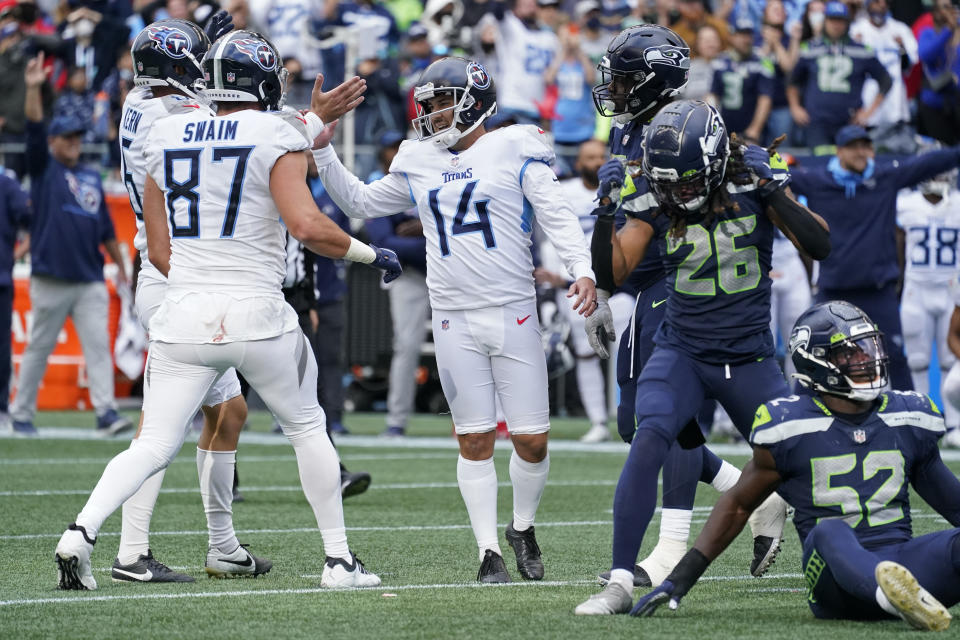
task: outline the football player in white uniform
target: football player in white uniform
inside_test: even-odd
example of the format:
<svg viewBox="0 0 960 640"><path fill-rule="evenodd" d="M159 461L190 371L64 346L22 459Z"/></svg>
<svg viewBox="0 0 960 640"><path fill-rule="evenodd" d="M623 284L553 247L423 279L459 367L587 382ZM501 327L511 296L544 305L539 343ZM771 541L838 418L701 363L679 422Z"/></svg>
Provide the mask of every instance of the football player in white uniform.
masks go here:
<svg viewBox="0 0 960 640"><path fill-rule="evenodd" d="M138 316L145 329L163 300L167 285L166 279L149 260L142 205L146 173L145 144L154 122L172 114L200 111L212 116L210 108L197 100L195 83L203 78L200 61L209 48L209 37L195 25L185 20L167 19L149 24L135 39L131 49L135 88L129 92L124 102L119 131L123 177L138 227L133 246L140 252L142 267L137 280L136 305ZM232 520L232 484L235 469L237 443L248 412L236 373L231 369L215 383L203 401L204 427L197 444L197 466L209 534L205 568L210 575L258 575L270 571L272 562L252 555L236 538ZM189 575L172 571L154 558L149 547L149 524L165 473L163 468L145 481L138 491L123 505L120 544L111 574L114 581L167 582L194 581ZM217 25L227 33L233 26L221 17ZM139 446L135 438L130 447Z"/></svg>
<svg viewBox="0 0 960 640"><path fill-rule="evenodd" d="M366 84L357 77L322 96L311 105L318 112L304 117L286 112L264 113L278 108L283 90L282 62L274 47L258 33L236 30L215 41L202 62L207 85L201 96L219 103L217 116L199 110L167 117L151 129L145 145L147 175L143 199L150 262L168 279L166 295L150 321L151 341L145 376L144 418L138 444L113 458L74 524L65 531L55 550L61 589L96 589L89 558L102 522L150 476L168 465L183 444L187 421L201 405L210 387L233 367L243 374L277 417L296 453L303 489L318 522L326 555L321 587L374 586L380 584L348 548L342 512L338 458L325 429L325 419L316 397L317 364L293 310L284 300L280 289L285 273L284 227L318 254L368 263L385 270L387 280L401 272L395 255L352 239L317 209L305 181L310 117L319 131L318 115L332 120L358 103Z"/></svg>
<svg viewBox="0 0 960 640"><path fill-rule="evenodd" d="M960 273L954 281L951 286L954 306L950 320L949 332L947 338L948 346L954 357L954 362L948 373L943 377L942 392L945 408L944 412L951 411L955 416L960 410L960 359L960 307ZM948 446L955 448L960 448L960 428L952 427L944 438L944 443Z"/></svg>
<svg viewBox="0 0 960 640"><path fill-rule="evenodd" d="M960 270L957 253L960 236L960 194L956 189L957 177L955 170L920 184L918 190L899 194L897 204L897 221L905 236L905 272L901 306L904 345L915 391L929 394L929 367L931 359L931 345L935 344L942 382L946 381L946 375L956 359L946 343L953 307L950 289ZM944 418L949 431L945 441L960 447L960 440L955 431L960 424L960 411L949 402L944 402Z"/></svg>
<svg viewBox="0 0 960 640"><path fill-rule="evenodd" d="M427 250L427 277L438 368L461 448L456 475L478 545L481 564L477 579L482 582L509 582L497 537L497 479L493 458L496 422L495 397L499 397L514 446L510 467L514 501L513 520L506 528L506 538L516 553L519 573L526 579L541 579L544 572L533 524L548 472L547 434L549 425L546 361L542 350L535 298L530 240L534 215L575 280L568 294L582 314L596 310L596 294L589 254L576 215L561 197L550 164L555 156L542 131L532 126L511 126L487 132L483 121L497 110L494 82L479 63L454 57L437 60L425 69L413 94L420 114L413 122L420 139L403 142L386 176L367 186L347 171L329 145L329 130L316 141L315 159L325 188L345 213L356 218L390 215L416 206L423 224Z"/></svg>

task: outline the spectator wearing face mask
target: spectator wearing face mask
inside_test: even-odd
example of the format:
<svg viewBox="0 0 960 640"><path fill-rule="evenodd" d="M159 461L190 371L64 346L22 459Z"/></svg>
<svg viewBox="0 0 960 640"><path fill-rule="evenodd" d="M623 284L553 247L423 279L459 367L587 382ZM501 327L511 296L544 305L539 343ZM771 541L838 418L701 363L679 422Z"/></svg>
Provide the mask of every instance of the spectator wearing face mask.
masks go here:
<svg viewBox="0 0 960 640"><path fill-rule="evenodd" d="M872 49L892 80L892 86L880 106L867 121L868 126L889 126L908 122L910 118L909 106L903 74L919 61L917 43L910 28L905 24L890 17L887 0L868 0L866 4L866 14L857 19L851 26L850 32L852 39ZM871 78L864 82L862 98L864 104L871 104L880 90L876 81Z"/></svg>
<svg viewBox="0 0 960 640"><path fill-rule="evenodd" d="M64 41L63 49L66 54L66 61L69 66L83 68L86 74L87 88L96 92L100 90L104 81L113 70L116 64L118 51L126 45L129 35L129 29L125 23L124 17L106 10L111 7L105 3L98 3L94 5L105 10L102 12L86 6L79 6L68 13L61 34Z"/></svg>

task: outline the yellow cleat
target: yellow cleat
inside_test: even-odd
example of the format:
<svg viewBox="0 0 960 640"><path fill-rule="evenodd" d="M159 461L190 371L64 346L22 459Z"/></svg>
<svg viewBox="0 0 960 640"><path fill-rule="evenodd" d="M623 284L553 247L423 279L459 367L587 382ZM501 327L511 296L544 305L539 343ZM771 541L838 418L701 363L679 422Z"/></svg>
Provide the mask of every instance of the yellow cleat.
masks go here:
<svg viewBox="0 0 960 640"><path fill-rule="evenodd" d="M878 564L875 570L875 577L880 588L890 603L899 611L902 618L912 626L921 630L944 631L948 629L952 616L942 604L921 586L917 580L907 568L895 562L883 561Z"/></svg>

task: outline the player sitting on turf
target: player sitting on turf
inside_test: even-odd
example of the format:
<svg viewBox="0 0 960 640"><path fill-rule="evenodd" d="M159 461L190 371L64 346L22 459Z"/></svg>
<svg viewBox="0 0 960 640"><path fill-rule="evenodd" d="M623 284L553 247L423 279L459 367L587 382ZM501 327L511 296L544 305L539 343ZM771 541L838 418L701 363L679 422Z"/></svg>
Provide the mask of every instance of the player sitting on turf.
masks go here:
<svg viewBox="0 0 960 640"><path fill-rule="evenodd" d="M860 309L846 302L832 301L813 306L795 322L789 345L799 381L815 394L795 395L767 402L758 408L750 438L755 451L736 486L719 500L695 544L662 585L640 600L631 614L645 616L667 601L673 610L710 564L741 531L751 511L776 489L796 510L794 522L803 545L803 568L809 591L808 604L817 618L873 620L899 616L918 629L947 630L952 617L945 608L960 602L960 528L912 537L909 491L910 486L954 527L960 526L960 483L942 461L937 444L946 429L940 412L927 396L915 392L881 391L888 383L887 358L877 326Z"/></svg>

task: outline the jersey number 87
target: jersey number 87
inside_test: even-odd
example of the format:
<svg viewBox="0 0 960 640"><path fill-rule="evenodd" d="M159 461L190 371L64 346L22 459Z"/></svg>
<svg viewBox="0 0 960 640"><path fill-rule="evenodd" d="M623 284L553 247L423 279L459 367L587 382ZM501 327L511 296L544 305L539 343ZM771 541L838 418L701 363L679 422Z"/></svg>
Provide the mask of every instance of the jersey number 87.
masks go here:
<svg viewBox="0 0 960 640"><path fill-rule="evenodd" d="M166 201L173 238L190 238L199 236L199 195L195 190L199 184L199 166L202 148L164 150L164 178L166 193ZM248 158L254 147L250 146L216 147L211 149L213 163L220 163L229 158L235 159L234 172L220 237L229 239L234 233ZM188 223L184 226L178 225L175 218L174 202L184 198L188 203ZM174 175L175 163L188 161L188 178L179 182Z"/></svg>

